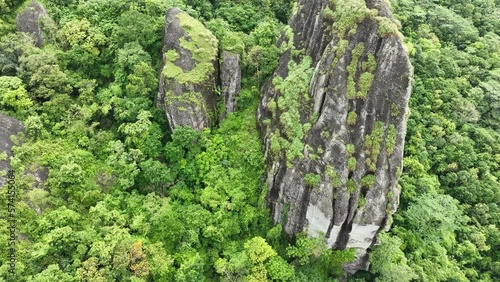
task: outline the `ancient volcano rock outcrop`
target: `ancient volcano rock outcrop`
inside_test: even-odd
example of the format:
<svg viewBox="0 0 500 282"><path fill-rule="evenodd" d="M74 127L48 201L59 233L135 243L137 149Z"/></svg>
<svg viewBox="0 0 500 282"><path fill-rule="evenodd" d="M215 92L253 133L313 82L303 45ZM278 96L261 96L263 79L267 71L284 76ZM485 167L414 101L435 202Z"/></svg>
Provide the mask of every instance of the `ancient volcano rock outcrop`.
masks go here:
<svg viewBox="0 0 500 282"><path fill-rule="evenodd" d="M35 45L40 48L44 42L44 24L53 23L52 19L49 16L43 5L33 0L22 12L17 15L16 20L16 26L19 31L31 34L35 39Z"/></svg>
<svg viewBox="0 0 500 282"><path fill-rule="evenodd" d="M222 55L221 68L221 85L222 95L224 99L224 103L226 108L226 113L234 112L236 109L236 97L238 96L241 89L241 73L240 58L239 54L232 53L228 51L223 51Z"/></svg>
<svg viewBox="0 0 500 282"><path fill-rule="evenodd" d="M164 43L162 58L163 62L160 80L159 91L157 99L157 106L164 110L171 129L181 126L190 126L196 129L202 129L209 126L209 114L215 107L217 99L216 89L218 76L218 65L217 61L218 43L214 35L198 21L177 8L171 8L166 13Z"/></svg>
<svg viewBox="0 0 500 282"><path fill-rule="evenodd" d="M329 246L338 249L353 248L357 250L357 259L343 267L349 273L368 268L367 250L376 240L377 233L390 225L392 215L397 208L400 191L397 183L401 170L408 109L407 105L411 90L412 68L395 21L383 0L299 0L298 7L279 43L282 52L278 69L262 90L263 97L257 113L261 135L265 145L265 153L268 163L267 182L269 190L267 199L274 222L283 224L284 230L291 235L304 230L311 236L324 236Z"/></svg>

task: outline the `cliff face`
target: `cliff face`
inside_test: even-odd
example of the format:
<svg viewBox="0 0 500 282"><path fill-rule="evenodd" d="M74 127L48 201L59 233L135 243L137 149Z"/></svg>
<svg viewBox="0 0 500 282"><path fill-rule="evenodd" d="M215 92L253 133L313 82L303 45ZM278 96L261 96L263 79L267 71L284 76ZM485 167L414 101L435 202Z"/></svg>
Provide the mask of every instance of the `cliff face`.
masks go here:
<svg viewBox="0 0 500 282"><path fill-rule="evenodd" d="M377 233L390 225L391 215L396 211L400 191L397 182L401 171L412 71L407 52L388 7L383 0L299 0L289 28L282 36L280 46L282 53L278 69L262 90L263 97L257 113L261 136L265 144L265 153L269 166L267 174L268 195L267 199L275 223L282 223L285 231L290 235L304 230L311 236L324 236L329 246L338 249L353 248L357 249L357 260L343 267L349 273L368 268L367 250L375 241Z"/></svg>
<svg viewBox="0 0 500 282"><path fill-rule="evenodd" d="M209 112L215 108L217 97L216 90L218 73L217 52L217 38L199 22L184 12L176 8L171 8L166 12L162 71L160 77L160 81L157 105L164 110L171 129L181 126L190 126L196 129L202 129L209 125Z"/></svg>
<svg viewBox="0 0 500 282"><path fill-rule="evenodd" d="M241 75L240 58L239 54L235 54L228 51L223 51L221 61L221 89L226 108L226 113L234 112L236 109L236 97L238 96L241 89Z"/></svg>

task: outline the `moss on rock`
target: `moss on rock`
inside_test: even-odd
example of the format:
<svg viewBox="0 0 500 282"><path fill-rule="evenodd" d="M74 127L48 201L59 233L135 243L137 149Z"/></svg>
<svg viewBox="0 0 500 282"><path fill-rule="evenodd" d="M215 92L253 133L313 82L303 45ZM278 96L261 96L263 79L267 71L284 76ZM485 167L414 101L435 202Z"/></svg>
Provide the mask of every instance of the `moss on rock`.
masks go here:
<svg viewBox="0 0 500 282"><path fill-rule="evenodd" d="M158 94L158 106L164 110L172 130L178 126L190 126L200 130L210 125L213 120L216 109L217 92L216 94L217 80L218 43L215 36L197 20L177 8L171 8L166 12L163 63L162 74L160 78L160 88Z"/></svg>
<svg viewBox="0 0 500 282"><path fill-rule="evenodd" d="M218 51L218 42L215 36L198 21L187 14L183 12L177 14L178 21L187 35L180 39L180 47L185 50L188 50L195 62L195 67L189 71L183 71L183 69L176 64L176 60L179 58L179 54L173 49L167 51L165 55L165 65L163 71L165 77L173 79L182 84L195 83L201 83L207 79L214 71L214 61L216 60Z"/></svg>

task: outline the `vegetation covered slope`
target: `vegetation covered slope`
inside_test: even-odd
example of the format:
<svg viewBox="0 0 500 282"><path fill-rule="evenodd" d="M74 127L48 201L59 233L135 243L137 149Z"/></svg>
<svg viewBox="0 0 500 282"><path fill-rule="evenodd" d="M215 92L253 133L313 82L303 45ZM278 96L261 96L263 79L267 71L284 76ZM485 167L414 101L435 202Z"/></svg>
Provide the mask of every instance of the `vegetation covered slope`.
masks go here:
<svg viewBox="0 0 500 282"><path fill-rule="evenodd" d="M23 121L28 137L19 138L11 164L16 173L17 261L14 275L4 259L8 257L8 229L0 230L1 281L232 281L303 280L316 276L319 281L339 274L341 264L352 258L352 254L327 250L321 240L302 239L290 247L279 226L272 227L263 200L266 191L262 190L261 179L264 168L264 159L256 128L255 115L261 82L275 69L278 51L275 42L284 24L279 19L287 19L290 4L286 2L243 2L221 1L214 4L202 1L48 1L43 4L56 24L46 29L44 48L36 48L27 36L14 31L14 17L24 6L9 1L2 6L1 71L0 79L2 111ZM160 65L165 11L174 5L199 19L215 34L222 49L241 54L244 80L238 103L238 111L212 130L199 131L181 127L169 133L163 113L155 106ZM23 174L24 170L48 168L48 177L43 186L36 187L34 179ZM2 226L7 226L7 190L1 189Z"/></svg>
<svg viewBox="0 0 500 282"><path fill-rule="evenodd" d="M500 108L500 2L471 0L433 1L392 0L394 13L401 22L415 70L414 86L410 106L411 111L405 148L404 171L400 183L402 187L401 203L391 232L381 238L382 244L373 254L370 281L376 277L376 281L427 281L500 281L500 212L499 208L500 198L499 170L500 160L500 133L499 128Z"/></svg>
<svg viewBox="0 0 500 282"><path fill-rule="evenodd" d="M38 48L25 36L15 33L15 15L24 8L22 1L0 0L0 103L2 112L22 120L29 135L13 151L11 166L15 169L17 190L16 211L18 234L16 271L12 276L6 263L9 232L5 227L0 230L0 281L329 281L339 276L340 264L353 258L350 252L326 251L323 242L300 236L292 243L282 234L280 225L272 227L265 206L261 178L264 168L262 149L254 124L260 85L277 67L278 49L275 42L292 10L290 1L125 0L45 1L45 7L55 23L48 26L44 48ZM358 274L357 281L496 281L500 280L499 183L499 147L500 39L499 2L495 0L450 0L430 1L392 0L395 15L401 22L416 70L402 179L401 207L392 232L381 237L382 245L373 250L371 272ZM204 23L217 37L221 48L242 54L243 82L237 112L211 131L199 132L184 128L169 133L162 113L155 106L162 47L164 12L171 6L179 7ZM34 180L22 172L37 166L49 168L49 174L44 187L33 187ZM6 189L0 189L0 226L6 226L7 209Z"/></svg>

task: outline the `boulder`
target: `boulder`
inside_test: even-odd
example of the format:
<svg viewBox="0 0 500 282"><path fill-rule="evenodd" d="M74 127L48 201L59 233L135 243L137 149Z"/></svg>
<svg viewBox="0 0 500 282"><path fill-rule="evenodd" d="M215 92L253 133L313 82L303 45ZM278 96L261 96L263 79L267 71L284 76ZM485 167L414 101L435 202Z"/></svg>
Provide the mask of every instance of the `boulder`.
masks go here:
<svg viewBox="0 0 500 282"><path fill-rule="evenodd" d="M198 21L177 8L171 8L166 12L164 32L164 44L162 58L162 70L160 75L159 90L157 98L157 105L164 111L171 129L181 126L189 126L200 130L209 126L211 113L215 108L217 97L216 89L218 76L218 42L214 35Z"/></svg>
<svg viewBox="0 0 500 282"><path fill-rule="evenodd" d="M35 39L35 46L40 47L44 44L44 23L52 22L52 20L49 16L43 5L33 0L22 12L17 15L16 20L16 25L18 30L32 35Z"/></svg>
<svg viewBox="0 0 500 282"><path fill-rule="evenodd" d="M266 180L268 188L267 202L274 222L283 224L285 232L292 235L305 230L311 237L323 236L330 248L341 249L352 248L356 250L356 260L343 266L350 275L358 270L369 268L367 251L376 241L376 235L382 230L389 228L392 214L396 211L400 192L398 181L402 168L403 149L408 113L408 102L411 91L412 67L397 24L384 0L299 0L298 8L278 43L282 51L278 68L262 89L262 99L257 112L258 124L262 139L265 144L265 155L268 165Z"/></svg>

